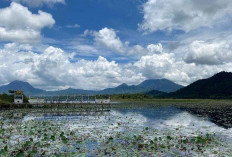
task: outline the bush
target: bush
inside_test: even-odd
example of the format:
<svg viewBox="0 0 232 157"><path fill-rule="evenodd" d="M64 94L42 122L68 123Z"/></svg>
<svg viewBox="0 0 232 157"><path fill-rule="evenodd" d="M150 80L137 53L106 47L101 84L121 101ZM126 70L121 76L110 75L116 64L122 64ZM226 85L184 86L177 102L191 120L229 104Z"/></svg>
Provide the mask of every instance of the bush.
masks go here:
<svg viewBox="0 0 232 157"><path fill-rule="evenodd" d="M1 93L3 94L0 94L0 103L13 103L14 101L14 95L9 95L5 93ZM24 100L23 98L24 101L22 102L27 103L29 102L27 97L23 94L23 95Z"/></svg>

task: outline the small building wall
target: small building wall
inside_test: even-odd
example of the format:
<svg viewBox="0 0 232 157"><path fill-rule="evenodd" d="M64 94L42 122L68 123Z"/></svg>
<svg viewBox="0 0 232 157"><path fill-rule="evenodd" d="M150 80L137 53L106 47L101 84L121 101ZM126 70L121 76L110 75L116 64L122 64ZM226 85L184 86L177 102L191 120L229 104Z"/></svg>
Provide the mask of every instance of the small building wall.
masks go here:
<svg viewBox="0 0 232 157"><path fill-rule="evenodd" d="M23 104L23 95L15 95L14 98L14 103L17 104Z"/></svg>

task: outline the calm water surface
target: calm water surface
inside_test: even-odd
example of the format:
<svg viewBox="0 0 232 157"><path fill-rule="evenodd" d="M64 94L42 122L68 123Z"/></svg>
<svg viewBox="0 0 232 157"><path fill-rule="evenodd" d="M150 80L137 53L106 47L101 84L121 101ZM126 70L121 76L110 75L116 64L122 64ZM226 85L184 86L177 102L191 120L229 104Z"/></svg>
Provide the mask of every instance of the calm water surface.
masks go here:
<svg viewBox="0 0 232 157"><path fill-rule="evenodd" d="M220 109L207 109L180 108L171 106L167 107L137 107L128 109L126 108L114 108L106 112L79 112L74 109L24 109L1 111L0 118L2 123L0 128L11 130L11 134L4 132L0 141L1 144L5 143L11 147L12 151L20 144L25 145L25 141L34 138L33 142L42 143L35 156L39 156L45 149L48 156L57 152L64 154L66 153L72 156L77 156L82 153L88 156L110 156L109 152L113 152L115 156L130 153L126 155L136 155L136 153L142 156L149 156L152 154L158 154L161 156L172 156L173 154L183 156L202 156L198 153L214 156L220 155L229 156L232 151L232 131L231 126L232 112L230 108ZM200 136L204 137L209 135L213 135L213 139L206 142L203 148L196 148L197 143L190 144L190 139ZM186 138L187 140L182 146L179 142ZM151 146L157 139L161 139L155 146ZM25 148L24 153L28 155L30 149L28 146L28 152ZM146 150L144 153L141 149ZM166 140L168 136L170 139ZM3 144L1 147L3 151ZM17 151L23 151L21 149Z"/></svg>

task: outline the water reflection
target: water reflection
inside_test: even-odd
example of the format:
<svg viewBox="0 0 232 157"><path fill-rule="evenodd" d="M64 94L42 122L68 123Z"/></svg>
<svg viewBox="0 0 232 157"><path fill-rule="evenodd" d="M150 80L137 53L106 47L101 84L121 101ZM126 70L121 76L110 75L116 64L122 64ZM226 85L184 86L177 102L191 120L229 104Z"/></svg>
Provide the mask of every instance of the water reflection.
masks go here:
<svg viewBox="0 0 232 157"><path fill-rule="evenodd" d="M184 112L180 109L175 107L152 107L154 108L144 107L146 108L142 108L126 109L118 109L114 110L117 111L123 114L131 113L135 113L140 114L147 118L151 120L163 119L167 119L171 117L176 116L174 115Z"/></svg>
<svg viewBox="0 0 232 157"><path fill-rule="evenodd" d="M76 120L91 117L102 117L100 116L110 117L112 112L117 112L123 115L132 114L138 114L143 116L150 122L158 120L167 120L171 119L176 116L186 112L195 117L199 117L204 118L204 120L212 122L218 126L223 128L228 129L232 127L232 108L226 107L228 108L190 108L176 107L170 106L168 107L156 107L148 108L150 107L133 108L129 109L123 108L109 110L101 111L86 111L74 109L52 109L54 110L46 109L28 109L4 110L0 112L7 112L4 117L0 117L6 119L17 119L19 120L26 119L29 117L36 117L37 120Z"/></svg>
<svg viewBox="0 0 232 157"><path fill-rule="evenodd" d="M141 151L145 149L147 154L141 156L149 156L149 152L151 154L159 152L163 156L170 156L170 150L181 156L201 156L203 152L199 152L197 148L194 150L197 143L191 142L190 139L195 139L204 138L208 135L213 135L209 143L206 142L205 150L206 156L212 156L212 152L220 150L226 154L231 151L232 137L232 129L225 129L213 123L209 113L216 113L212 111L204 112L198 109L193 109L173 107L155 107L151 108L147 107L138 108L134 107L130 109L121 108L119 109L114 108L106 112L102 111L96 112L89 110L81 110L68 108L60 109L19 109L0 112L0 117L2 124L2 128L10 130L12 135L8 136L9 131L5 131L5 136L10 143L17 141L24 145L25 141L32 139L36 139L43 144L38 147L40 155L44 148L50 153L56 149L56 151L65 154L66 152L79 154L85 152L87 156L92 156L99 153L101 157L115 149L120 156L123 156L121 153L123 149L127 152ZM149 143L158 144L157 149L152 153L150 147L146 147L148 141L153 141ZM189 139L187 142L180 144L182 138ZM170 143L174 144L167 149L163 146ZM13 143L12 151L17 147L18 143ZM218 146L218 141L224 142ZM180 150L174 146L181 146ZM106 152L109 147L114 148ZM215 117L220 117L221 112ZM188 149L188 155L186 155L186 149ZM125 155L124 156L136 156L134 155ZM45 144L49 141L49 146Z"/></svg>
<svg viewBox="0 0 232 157"><path fill-rule="evenodd" d="M166 120L178 114L180 114L186 112L194 116L204 118L204 119L212 122L218 126L228 129L232 127L232 108L206 108L208 109L202 108L188 108L170 107L158 107L154 108L148 108L128 109L119 109L115 110L118 111L123 114L130 113L138 113L142 115L150 120L158 120L156 119Z"/></svg>
<svg viewBox="0 0 232 157"><path fill-rule="evenodd" d="M210 108L206 109L202 108L182 108L183 111L186 111L193 115L194 115L198 117L203 117L207 119L212 122L218 126L222 127L226 129L228 129L232 127L232 108L227 108L228 107L224 108Z"/></svg>

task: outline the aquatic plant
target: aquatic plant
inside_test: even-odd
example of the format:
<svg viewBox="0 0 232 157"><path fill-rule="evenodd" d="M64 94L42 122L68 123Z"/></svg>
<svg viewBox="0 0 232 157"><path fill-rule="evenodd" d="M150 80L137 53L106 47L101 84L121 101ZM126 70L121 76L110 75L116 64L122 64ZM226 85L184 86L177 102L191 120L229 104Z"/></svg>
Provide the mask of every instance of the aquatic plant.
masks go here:
<svg viewBox="0 0 232 157"><path fill-rule="evenodd" d="M181 125L172 127L170 126L165 127L165 122L160 123L156 122L147 126L147 119L136 113L123 114L118 112L112 111L110 115L79 116L70 118L69 116L53 116L48 114L44 116L46 109L41 109L25 110L21 109L16 111L27 115L20 118L16 118L12 117L12 113L6 112L0 112L0 117L2 117L0 125L0 156L16 156L20 157L25 156L63 156L90 155L107 156L111 155L116 156L150 156L155 154L159 156L177 155L182 156L196 156L209 155L228 156L232 153L231 144L225 142L215 134L207 131L207 127L203 125L202 129L206 132L197 131L193 129L191 130ZM64 109L59 111L59 113L65 112L68 110Z"/></svg>

